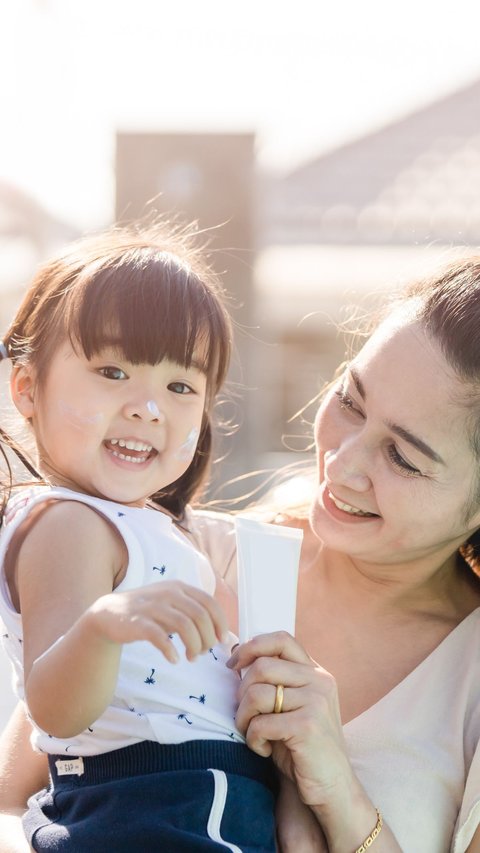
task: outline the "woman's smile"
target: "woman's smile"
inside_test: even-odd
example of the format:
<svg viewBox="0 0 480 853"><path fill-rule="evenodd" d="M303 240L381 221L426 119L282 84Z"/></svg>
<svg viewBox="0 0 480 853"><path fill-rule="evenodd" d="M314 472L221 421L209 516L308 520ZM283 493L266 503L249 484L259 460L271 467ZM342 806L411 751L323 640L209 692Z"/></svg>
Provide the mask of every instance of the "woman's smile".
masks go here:
<svg viewBox="0 0 480 853"><path fill-rule="evenodd" d="M379 517L374 513L372 513L353 506L340 500L327 488L327 495L333 502L337 508L351 515L354 515L362 517Z"/></svg>
<svg viewBox="0 0 480 853"><path fill-rule="evenodd" d="M380 519L378 515L361 509L338 499L330 490L325 482L321 487L319 500L329 515L333 516L336 519L347 523L351 522L355 523L375 520Z"/></svg>

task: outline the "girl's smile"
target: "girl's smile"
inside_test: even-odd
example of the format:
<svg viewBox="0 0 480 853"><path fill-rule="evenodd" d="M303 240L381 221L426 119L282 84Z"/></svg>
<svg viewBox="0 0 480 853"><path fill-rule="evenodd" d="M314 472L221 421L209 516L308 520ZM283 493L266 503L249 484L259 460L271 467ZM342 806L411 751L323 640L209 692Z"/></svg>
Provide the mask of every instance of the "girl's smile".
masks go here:
<svg viewBox="0 0 480 853"><path fill-rule="evenodd" d="M132 438L123 439L113 438L104 441L104 445L107 451L115 458L125 462L137 464L143 464L154 458L159 453L151 445L139 440Z"/></svg>

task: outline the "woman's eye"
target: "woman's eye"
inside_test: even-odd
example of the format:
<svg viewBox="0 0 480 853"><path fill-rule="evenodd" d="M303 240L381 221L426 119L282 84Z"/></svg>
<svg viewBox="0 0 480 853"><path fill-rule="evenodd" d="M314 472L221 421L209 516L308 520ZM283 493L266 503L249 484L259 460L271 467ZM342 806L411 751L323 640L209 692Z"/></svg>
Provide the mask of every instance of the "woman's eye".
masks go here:
<svg viewBox="0 0 480 853"><path fill-rule="evenodd" d="M352 398L342 389L334 392L339 401L340 408L345 410L349 410L363 416L363 413L356 407Z"/></svg>
<svg viewBox="0 0 480 853"><path fill-rule="evenodd" d="M107 366L99 368L98 372L103 376L108 379L113 380L122 380L128 378L125 372L121 369L117 367L111 366Z"/></svg>
<svg viewBox="0 0 480 853"><path fill-rule="evenodd" d="M173 392L180 395L191 394L195 393L191 387L185 383L181 382L173 382L168 385L168 389Z"/></svg>
<svg viewBox="0 0 480 853"><path fill-rule="evenodd" d="M411 476L421 476L421 471L408 463L399 453L394 444L388 446L387 452L390 459L393 465L402 469L402 473L406 473Z"/></svg>

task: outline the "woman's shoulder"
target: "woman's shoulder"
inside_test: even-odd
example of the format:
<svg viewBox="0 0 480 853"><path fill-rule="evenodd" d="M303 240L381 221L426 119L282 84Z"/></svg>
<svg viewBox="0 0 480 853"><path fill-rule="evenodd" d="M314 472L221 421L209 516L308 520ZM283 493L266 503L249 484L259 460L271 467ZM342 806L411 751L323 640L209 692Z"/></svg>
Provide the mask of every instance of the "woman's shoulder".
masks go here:
<svg viewBox="0 0 480 853"><path fill-rule="evenodd" d="M219 576L224 577L235 559L236 551L235 526L233 516L223 512L205 509L195 509L191 507L187 507L180 527L198 549L208 557L215 571Z"/></svg>

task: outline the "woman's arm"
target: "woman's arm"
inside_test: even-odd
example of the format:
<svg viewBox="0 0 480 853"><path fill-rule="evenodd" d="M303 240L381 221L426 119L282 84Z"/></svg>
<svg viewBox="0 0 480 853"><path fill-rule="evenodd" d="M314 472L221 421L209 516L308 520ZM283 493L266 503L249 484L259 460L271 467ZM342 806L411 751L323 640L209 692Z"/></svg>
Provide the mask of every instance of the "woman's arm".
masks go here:
<svg viewBox="0 0 480 853"><path fill-rule="evenodd" d="M311 810L301 800L295 784L281 773L280 786L276 806L277 841L280 853L328 853L325 837L319 823L315 818Z"/></svg>
<svg viewBox="0 0 480 853"><path fill-rule="evenodd" d="M257 753L264 756L272 755L279 769L295 782L302 800L312 811L324 832L330 853L343 853L357 849L371 834L377 822L376 804L372 803L352 770L346 751L340 717L336 684L332 676L313 661L291 635L281 632L259 636L238 647L232 655L229 665L238 670L249 668L240 685L239 704L236 719L239 729L245 733L248 745ZM375 853L401 853L401 849L387 826L384 824L375 841ZM273 713L278 684L285 686L282 713Z"/></svg>
<svg viewBox="0 0 480 853"><path fill-rule="evenodd" d="M22 828L21 817L26 808L28 797L48 784L48 768L46 755L33 752L30 742L31 726L26 716L23 704L19 702L0 738L0 850L4 853L29 853L30 849Z"/></svg>

